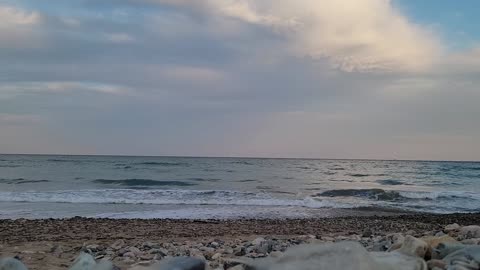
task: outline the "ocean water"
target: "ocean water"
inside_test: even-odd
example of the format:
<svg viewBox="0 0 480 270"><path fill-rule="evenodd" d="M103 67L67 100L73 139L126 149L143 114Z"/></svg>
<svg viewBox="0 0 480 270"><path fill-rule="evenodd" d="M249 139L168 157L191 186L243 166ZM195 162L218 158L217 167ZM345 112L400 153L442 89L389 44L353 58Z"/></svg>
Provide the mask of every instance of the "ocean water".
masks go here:
<svg viewBox="0 0 480 270"><path fill-rule="evenodd" d="M361 214L362 209L376 209L380 211L414 211L435 213L480 212L480 162L394 161L366 160L284 159L165 157L99 156L17 155L0 155L0 218L57 218L78 216L120 218L302 218L332 215L344 211Z"/></svg>

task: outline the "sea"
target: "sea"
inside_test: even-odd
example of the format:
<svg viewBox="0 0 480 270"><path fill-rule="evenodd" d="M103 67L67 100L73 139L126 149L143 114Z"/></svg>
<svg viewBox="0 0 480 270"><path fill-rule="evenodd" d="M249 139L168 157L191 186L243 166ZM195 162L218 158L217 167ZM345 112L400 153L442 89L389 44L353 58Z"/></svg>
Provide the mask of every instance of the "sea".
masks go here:
<svg viewBox="0 0 480 270"><path fill-rule="evenodd" d="M177 219L294 218L310 218L332 216L344 213L360 215L365 212L414 212L437 213L480 212L480 162L372 160L286 159L256 158L165 157L119 156L10 155L0 155L0 219L34 219L75 217L144 219L165 218Z"/></svg>

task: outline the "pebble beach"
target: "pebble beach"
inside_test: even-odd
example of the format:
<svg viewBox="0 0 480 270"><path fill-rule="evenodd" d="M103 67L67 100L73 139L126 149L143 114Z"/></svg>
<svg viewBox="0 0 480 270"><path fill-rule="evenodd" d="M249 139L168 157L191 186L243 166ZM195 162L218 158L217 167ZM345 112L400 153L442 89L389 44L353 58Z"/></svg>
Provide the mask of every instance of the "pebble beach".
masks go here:
<svg viewBox="0 0 480 270"><path fill-rule="evenodd" d="M325 218L320 219L218 220L190 220L94 219L84 218L31 220L23 219L0 221L0 257L21 261L28 269L67 269L76 263L75 259L79 256L89 256L97 262L108 262L112 264L111 269L166 269L153 267L176 257L191 257L203 262L205 269L237 269L250 267L235 261L260 262L269 259L274 266L275 260L303 246L327 248L333 250L345 247L335 246L344 243L359 244L352 249L363 249L367 252L382 252L396 254L398 249L411 256L425 260L425 264L431 269L432 251L441 243L480 247L480 214L454 214L444 215L422 214L405 215ZM434 261L439 269L479 269L477 268L449 268L442 260ZM418 248L426 243L425 251L418 254ZM401 268L405 269L424 269L422 268ZM282 263L288 265L288 261Z"/></svg>

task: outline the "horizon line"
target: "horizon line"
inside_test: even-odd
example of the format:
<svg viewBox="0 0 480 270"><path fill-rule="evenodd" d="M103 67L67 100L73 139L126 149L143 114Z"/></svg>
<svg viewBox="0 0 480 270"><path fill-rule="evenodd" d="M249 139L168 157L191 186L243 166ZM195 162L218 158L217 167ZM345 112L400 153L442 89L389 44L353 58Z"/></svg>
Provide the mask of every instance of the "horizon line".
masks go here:
<svg viewBox="0 0 480 270"><path fill-rule="evenodd" d="M59 153L54 154L24 153L0 153L0 155L20 155L43 156L83 156L118 157L147 157L170 158L227 158L250 159L287 159L310 160L341 160L374 161L407 161L430 162L469 162L476 163L480 162L480 160L446 160L424 159L397 159L367 158L331 158L297 157L277 157L255 156L209 156L181 155L141 155L119 154L57 154Z"/></svg>

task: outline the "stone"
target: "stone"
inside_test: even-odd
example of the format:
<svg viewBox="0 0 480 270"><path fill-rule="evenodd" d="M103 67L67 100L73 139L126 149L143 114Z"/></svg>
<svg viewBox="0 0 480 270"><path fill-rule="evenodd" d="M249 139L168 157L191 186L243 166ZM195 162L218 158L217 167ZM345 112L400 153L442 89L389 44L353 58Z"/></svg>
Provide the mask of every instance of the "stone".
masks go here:
<svg viewBox="0 0 480 270"><path fill-rule="evenodd" d="M456 223L454 223L452 224L447 225L444 227L444 231L448 233L448 232L453 231L458 231L460 229L460 225Z"/></svg>
<svg viewBox="0 0 480 270"><path fill-rule="evenodd" d="M116 241L110 246L114 251L119 250L125 246L125 241L122 239L120 239Z"/></svg>
<svg viewBox="0 0 480 270"><path fill-rule="evenodd" d="M442 259L448 255L466 247L464 244L458 243L451 243L445 242L447 243L442 243L438 244L436 248L432 249L431 259Z"/></svg>
<svg viewBox="0 0 480 270"><path fill-rule="evenodd" d="M53 256L57 257L61 257L61 256L63 253L64 252L62 247L59 245L54 245L50 250L50 251L53 255Z"/></svg>
<svg viewBox="0 0 480 270"><path fill-rule="evenodd" d="M266 241L265 238L261 237L255 239L251 242L252 244L252 245L256 246L261 244L262 242Z"/></svg>
<svg viewBox="0 0 480 270"><path fill-rule="evenodd" d="M221 253L218 253L214 254L211 258L212 260L216 260L222 257L222 254Z"/></svg>
<svg viewBox="0 0 480 270"><path fill-rule="evenodd" d="M384 253L388 258L378 258L369 254L359 243L342 241L341 243L314 245L303 245L292 248L279 258L271 258L259 259L244 263L247 269L260 270L285 270L296 269L307 270L330 269L357 270L425 270L427 268L413 268L413 264L403 262L396 266L401 260L397 259L392 263L393 258L410 259L411 262L419 263L420 267L427 267L421 264L423 260L414 257L410 257L400 254Z"/></svg>
<svg viewBox="0 0 480 270"><path fill-rule="evenodd" d="M370 255L378 265L375 269L406 270L426 270L428 269L425 261L421 258L413 256L403 254L399 252L371 252Z"/></svg>
<svg viewBox="0 0 480 270"><path fill-rule="evenodd" d="M182 257L175 257L177 258L173 258L165 260L151 267L152 270L205 270L205 266L206 268L205 262L201 260L196 258Z"/></svg>
<svg viewBox="0 0 480 270"><path fill-rule="evenodd" d="M20 261L14 258L3 258L1 259L0 260L0 270L28 270L26 266Z"/></svg>
<svg viewBox="0 0 480 270"><path fill-rule="evenodd" d="M269 240L264 240L264 241L256 245L255 246L254 248L255 252L260 253L266 254L271 252L273 248L273 241Z"/></svg>
<svg viewBox="0 0 480 270"><path fill-rule="evenodd" d="M462 249L460 249L452 253L451 253L444 258L442 259L448 264L453 265L456 261L471 262L473 261L477 263L477 264L480 263L480 246L469 246L471 247L466 247Z"/></svg>
<svg viewBox="0 0 480 270"><path fill-rule="evenodd" d="M136 247L132 247L134 246L128 248L129 252L131 252L135 254L137 256L141 255L142 253L140 249Z"/></svg>
<svg viewBox="0 0 480 270"><path fill-rule="evenodd" d="M122 255L122 256L126 258L130 258L135 259L136 257L135 253L130 251L125 253Z"/></svg>
<svg viewBox="0 0 480 270"><path fill-rule="evenodd" d="M401 247L397 251L406 255L412 256L416 256L422 258L424 258L429 246L426 242L422 240L409 235L407 236L406 236L404 241Z"/></svg>
<svg viewBox="0 0 480 270"><path fill-rule="evenodd" d="M460 228L459 234L459 238L462 240L465 239L476 238L480 238L480 226L476 225L471 225L469 226L465 226Z"/></svg>
<svg viewBox="0 0 480 270"><path fill-rule="evenodd" d="M229 270L245 270L245 267L241 264L239 264L230 268L227 269Z"/></svg>
<svg viewBox="0 0 480 270"><path fill-rule="evenodd" d="M426 258L432 258L435 249L441 244L449 243L454 244L458 244L459 242L455 239L448 235L443 235L445 236L438 237L426 236L428 237L423 237L420 239L424 241L428 244L428 248L427 251L425 255Z"/></svg>
<svg viewBox="0 0 480 270"><path fill-rule="evenodd" d="M149 250L149 253L152 254L158 254L162 256L163 257L168 255L168 250L163 248L153 248Z"/></svg>
<svg viewBox="0 0 480 270"><path fill-rule="evenodd" d="M379 252L387 251L389 247L389 242L385 241L378 241L380 242L375 242L372 247L372 251Z"/></svg>
<svg viewBox="0 0 480 270"><path fill-rule="evenodd" d="M94 259L90 254L84 253L82 252L74 261L72 265L69 269L70 270L88 270L93 269L96 265L96 263Z"/></svg>
<svg viewBox="0 0 480 270"><path fill-rule="evenodd" d="M461 241L462 244L469 245L479 245L480 243L480 238L469 238L471 239L466 239Z"/></svg>
<svg viewBox="0 0 480 270"><path fill-rule="evenodd" d="M142 246L142 247L146 249L159 248L161 247L158 243L147 241L143 243Z"/></svg>
<svg viewBox="0 0 480 270"><path fill-rule="evenodd" d="M210 246L214 248L217 248L221 245L217 242L214 241L210 243Z"/></svg>
<svg viewBox="0 0 480 270"><path fill-rule="evenodd" d="M110 261L106 260L102 260L94 266L91 270L115 270L115 266Z"/></svg>
<svg viewBox="0 0 480 270"><path fill-rule="evenodd" d="M91 251L94 252L100 251L103 250L103 247L99 246L101 245L94 244L90 244L92 245L88 245L87 244L86 249Z"/></svg>
<svg viewBox="0 0 480 270"><path fill-rule="evenodd" d="M283 254L283 253L279 251L274 251L270 253L270 256L274 258L278 258L284 255Z"/></svg>
<svg viewBox="0 0 480 270"><path fill-rule="evenodd" d="M145 261L149 261L154 259L155 257L155 255L153 254L141 254L143 255L139 256L140 259Z"/></svg>
<svg viewBox="0 0 480 270"><path fill-rule="evenodd" d="M444 261L436 259L433 259L427 262L428 269L434 269L435 267L441 269L445 269L446 267L446 263Z"/></svg>

